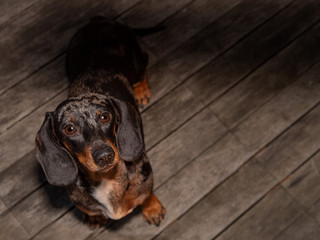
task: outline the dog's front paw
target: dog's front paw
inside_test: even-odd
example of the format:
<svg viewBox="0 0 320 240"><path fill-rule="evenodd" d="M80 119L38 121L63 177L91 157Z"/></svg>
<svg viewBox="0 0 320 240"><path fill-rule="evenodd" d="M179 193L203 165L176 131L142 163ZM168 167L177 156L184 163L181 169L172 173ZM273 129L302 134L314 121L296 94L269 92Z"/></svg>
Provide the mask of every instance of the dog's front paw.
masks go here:
<svg viewBox="0 0 320 240"><path fill-rule="evenodd" d="M159 226L161 222L164 218L164 216L166 212L165 208L162 205L158 199L154 194L151 194L145 201L141 206L141 208L144 220L145 221L150 224L155 224L153 225Z"/></svg>
<svg viewBox="0 0 320 240"><path fill-rule="evenodd" d="M83 214L83 217L82 217L87 226L91 229L93 229L107 226L108 222L108 218L105 217L101 215L92 216L86 215L88 214Z"/></svg>
<svg viewBox="0 0 320 240"><path fill-rule="evenodd" d="M139 106L143 106L147 104L148 103L151 96L151 92L148 84L146 78L144 80L134 85L134 94L137 102Z"/></svg>

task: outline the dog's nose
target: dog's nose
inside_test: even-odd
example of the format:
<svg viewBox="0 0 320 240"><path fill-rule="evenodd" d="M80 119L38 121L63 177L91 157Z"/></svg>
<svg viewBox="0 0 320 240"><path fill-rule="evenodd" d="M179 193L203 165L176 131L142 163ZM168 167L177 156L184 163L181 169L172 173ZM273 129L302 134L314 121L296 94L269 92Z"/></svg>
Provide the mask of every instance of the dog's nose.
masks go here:
<svg viewBox="0 0 320 240"><path fill-rule="evenodd" d="M101 149L94 152L93 154L93 158L96 164L101 167L105 167L107 165L112 163L114 159L115 155L115 153L111 147L108 147Z"/></svg>

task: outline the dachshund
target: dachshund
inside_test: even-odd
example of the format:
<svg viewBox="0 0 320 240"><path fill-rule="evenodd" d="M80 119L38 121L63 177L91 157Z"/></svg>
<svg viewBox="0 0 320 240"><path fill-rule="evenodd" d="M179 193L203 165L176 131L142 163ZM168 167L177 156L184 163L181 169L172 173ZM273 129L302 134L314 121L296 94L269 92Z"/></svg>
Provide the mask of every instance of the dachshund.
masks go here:
<svg viewBox="0 0 320 240"><path fill-rule="evenodd" d="M69 46L67 56L67 72L70 83L68 98L64 101L52 112L47 112L43 123L36 137L36 158L41 165L49 183L54 185L66 187L70 200L79 210L83 212L89 225L99 226L106 225L109 219L119 220L131 212L139 205L145 222L158 226L163 219L166 211L153 192L153 174L145 148L142 123L138 105L146 104L150 96L150 91L146 77L146 70L148 62L148 55L142 51L136 39L135 30L124 25L107 19L103 17L95 17L72 37Z"/></svg>

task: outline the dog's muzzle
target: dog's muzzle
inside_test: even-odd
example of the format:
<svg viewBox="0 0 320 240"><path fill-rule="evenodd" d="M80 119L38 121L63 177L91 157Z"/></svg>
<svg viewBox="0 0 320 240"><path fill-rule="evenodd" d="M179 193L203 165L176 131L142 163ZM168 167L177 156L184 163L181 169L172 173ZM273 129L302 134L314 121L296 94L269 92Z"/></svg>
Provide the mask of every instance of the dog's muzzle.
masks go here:
<svg viewBox="0 0 320 240"><path fill-rule="evenodd" d="M108 165L112 165L113 162L115 157L115 153L111 146L107 143L103 142L100 142L96 143L96 141L93 145L91 152L94 162L100 167L105 167Z"/></svg>

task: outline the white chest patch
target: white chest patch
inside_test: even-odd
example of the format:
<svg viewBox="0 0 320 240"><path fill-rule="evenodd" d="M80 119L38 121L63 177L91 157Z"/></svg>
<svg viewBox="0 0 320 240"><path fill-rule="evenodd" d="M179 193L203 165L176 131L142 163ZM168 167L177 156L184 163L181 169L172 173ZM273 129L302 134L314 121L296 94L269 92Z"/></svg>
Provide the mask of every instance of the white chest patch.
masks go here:
<svg viewBox="0 0 320 240"><path fill-rule="evenodd" d="M114 208L111 199L112 199L111 195L114 190L114 184L117 184L113 181L108 180L103 180L99 186L97 187L93 193L93 197L104 206L104 210L106 215L110 218L116 220L121 218L127 214L123 213L120 208L117 212Z"/></svg>

